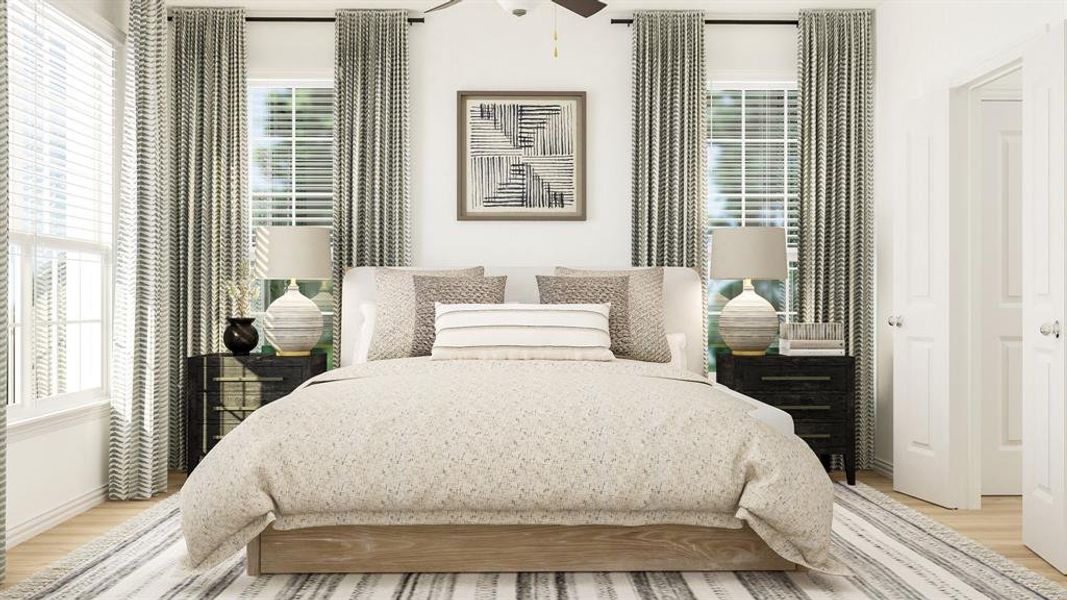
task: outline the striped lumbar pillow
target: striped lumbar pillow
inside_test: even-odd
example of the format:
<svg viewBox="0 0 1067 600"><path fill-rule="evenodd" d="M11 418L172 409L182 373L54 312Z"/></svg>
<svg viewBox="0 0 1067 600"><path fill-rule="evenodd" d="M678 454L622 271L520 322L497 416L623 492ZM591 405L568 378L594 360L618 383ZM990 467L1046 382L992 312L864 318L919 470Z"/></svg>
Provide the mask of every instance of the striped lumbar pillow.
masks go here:
<svg viewBox="0 0 1067 600"><path fill-rule="evenodd" d="M609 304L446 304L436 303L436 336L431 355L434 360L474 359L497 360L582 360L605 361L615 359L610 349L611 339L609 331Z"/></svg>

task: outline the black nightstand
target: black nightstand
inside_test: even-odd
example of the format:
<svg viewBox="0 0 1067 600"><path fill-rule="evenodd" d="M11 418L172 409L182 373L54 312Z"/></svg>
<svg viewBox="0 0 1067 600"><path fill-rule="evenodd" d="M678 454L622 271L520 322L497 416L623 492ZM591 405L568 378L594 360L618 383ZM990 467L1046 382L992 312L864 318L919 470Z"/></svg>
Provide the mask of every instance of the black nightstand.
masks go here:
<svg viewBox="0 0 1067 600"><path fill-rule="evenodd" d="M253 354L246 356L234 356L230 354L209 354L187 358L189 386L187 408L187 469L190 473L207 453L225 435L236 427L246 416L262 406L287 395L308 379L326 371L327 359L326 354L315 353L304 357L285 357L263 354Z"/></svg>
<svg viewBox="0 0 1067 600"><path fill-rule="evenodd" d="M852 356L736 356L728 352L719 352L716 357L716 382L785 411L793 417L796 434L807 442L828 468L831 455L841 455L844 461L847 480L850 485L855 484L855 363Z"/></svg>

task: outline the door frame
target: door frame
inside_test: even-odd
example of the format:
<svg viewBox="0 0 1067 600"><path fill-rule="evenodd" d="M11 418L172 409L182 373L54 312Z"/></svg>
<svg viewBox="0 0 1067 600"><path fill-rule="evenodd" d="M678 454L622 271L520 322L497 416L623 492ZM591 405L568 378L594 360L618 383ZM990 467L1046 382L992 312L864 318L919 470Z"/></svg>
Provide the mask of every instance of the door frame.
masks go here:
<svg viewBox="0 0 1067 600"><path fill-rule="evenodd" d="M1023 64L1020 56L1001 67L990 71L965 86L967 118L965 137L960 142L966 144L968 155L966 191L968 212L967 222L969 242L966 255L968 260L968 284L970 302L968 308L968 325L980 325L983 302L982 275L982 233L986 217L982 208L981 129L981 106L984 101L1006 100L1022 102L1022 90L1001 92L981 89L984 85L1015 72L1021 73ZM986 393L982 375L982 348L979 336L971 337L977 327L964 327L968 342L967 359L968 363L969 425L970 433L967 437L970 443L965 464L969 466L964 500L960 508L980 509L982 501L982 458L984 438L982 418Z"/></svg>
<svg viewBox="0 0 1067 600"><path fill-rule="evenodd" d="M949 92L949 195L952 214L957 216L950 225L950 297L953 306L949 331L950 347L967 350L952 353L950 360L950 389L952 394L966 394L963 398L957 397L953 405L964 413L958 417L963 424L950 449L953 464L961 466L956 483L959 496L956 508L974 510L981 509L982 453L982 408L981 353L973 325L980 324L981 294L981 234L984 216L981 207L980 156L976 141L979 137L979 108L983 95L990 95L979 90L984 85L1023 68L1023 42L975 65L951 81Z"/></svg>

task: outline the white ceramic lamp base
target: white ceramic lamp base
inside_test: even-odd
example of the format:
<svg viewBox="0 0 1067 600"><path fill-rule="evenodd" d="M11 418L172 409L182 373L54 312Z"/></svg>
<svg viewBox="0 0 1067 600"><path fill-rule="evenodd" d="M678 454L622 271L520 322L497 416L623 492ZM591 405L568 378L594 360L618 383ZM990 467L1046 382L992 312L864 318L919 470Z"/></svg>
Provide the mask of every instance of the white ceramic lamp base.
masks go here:
<svg viewBox="0 0 1067 600"><path fill-rule="evenodd" d="M721 313L719 324L720 335L734 355L753 356L765 355L767 349L777 337L779 326L778 316L771 304L755 292L751 280L745 279L742 293L728 302Z"/></svg>
<svg viewBox="0 0 1067 600"><path fill-rule="evenodd" d="M286 294L274 301L267 310L264 321L264 332L267 342L274 347L278 356L307 356L321 338L323 330L323 318L319 307L311 300L301 294L295 282L291 281L288 287Z"/></svg>

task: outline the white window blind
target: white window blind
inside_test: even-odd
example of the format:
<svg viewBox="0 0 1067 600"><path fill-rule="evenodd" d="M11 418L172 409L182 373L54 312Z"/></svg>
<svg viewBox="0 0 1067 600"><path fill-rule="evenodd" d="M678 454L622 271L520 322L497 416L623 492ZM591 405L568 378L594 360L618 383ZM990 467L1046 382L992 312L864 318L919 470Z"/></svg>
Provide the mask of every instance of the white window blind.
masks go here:
<svg viewBox="0 0 1067 600"><path fill-rule="evenodd" d="M766 83L726 84L713 83L708 95L708 219L710 227L763 226L785 227L789 265L787 282L755 281L758 293L772 303L783 320L795 318L796 302L796 263L797 253L799 149L798 140L798 100L795 84ZM715 350L725 347L718 332L718 318L724 305L741 291L741 282L710 280L709 285L709 356L713 362ZM714 240L710 239L710 252L714 253Z"/></svg>
<svg viewBox="0 0 1067 600"><path fill-rule="evenodd" d="M10 0L9 7L11 230L19 233L54 237L109 246L112 234L114 50L113 45L42 0Z"/></svg>
<svg viewBox="0 0 1067 600"><path fill-rule="evenodd" d="M253 85L249 88L251 196L252 226L293 225L330 226L332 222L333 89L327 85L307 86Z"/></svg>
<svg viewBox="0 0 1067 600"><path fill-rule="evenodd" d="M10 345L8 404L16 404L26 415L64 408L71 403L104 396L106 389L114 171L114 43L93 32L43 0L8 0L11 267L9 273L9 337Z"/></svg>

